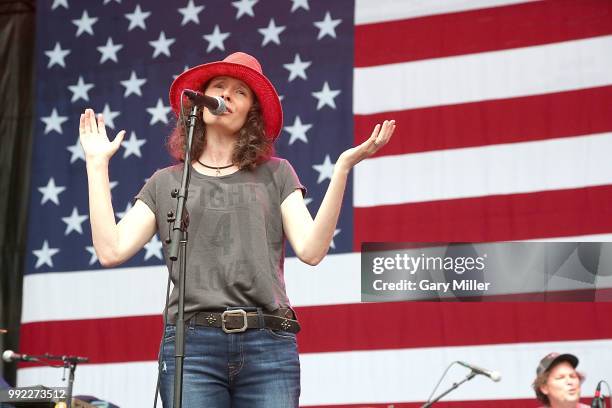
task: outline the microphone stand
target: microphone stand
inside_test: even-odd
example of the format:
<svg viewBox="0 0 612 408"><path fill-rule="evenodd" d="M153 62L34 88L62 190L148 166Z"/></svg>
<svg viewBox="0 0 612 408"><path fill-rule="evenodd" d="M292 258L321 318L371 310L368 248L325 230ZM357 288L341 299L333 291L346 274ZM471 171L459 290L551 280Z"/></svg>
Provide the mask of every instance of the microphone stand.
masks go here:
<svg viewBox="0 0 612 408"><path fill-rule="evenodd" d="M43 363L51 367L69 369L69 375L66 399L67 408L71 408L72 404L73 384L74 386L75 373L78 363L84 363L89 361L88 357L72 356L68 356L64 355L62 356L46 353L42 355L30 355L28 360L24 361L34 361ZM54 360L60 360L63 362L63 366L58 365L54 365L50 362ZM65 377L61 379L64 381Z"/></svg>
<svg viewBox="0 0 612 408"><path fill-rule="evenodd" d="M74 386L75 373L77 366L78 362L86 362L90 359L84 357L74 356L62 356L52 355L46 352L42 357L48 360L59 360L63 361L63 365L64 369L69 369L69 375L67 391L67 408L71 408L72 404L73 384Z"/></svg>
<svg viewBox="0 0 612 408"><path fill-rule="evenodd" d="M69 375L67 395L67 408L71 408L72 404L73 384L74 384L75 372L78 362L77 358L63 358L64 367L69 369Z"/></svg>
<svg viewBox="0 0 612 408"><path fill-rule="evenodd" d="M175 350L175 366L173 408L181 408L182 404L184 352L185 344L185 331L184 310L186 267L186 251L188 239L187 230L189 219L186 206L191 170L191 149L195 124L198 108L194 103L187 120L187 136L184 159L184 165L180 189L171 191L171 196L177 199L176 218L171 211L168 215L168 221L171 226L171 234L168 240L169 246L169 257L172 262L179 260L178 295L178 313L176 323ZM178 225L174 222L178 219Z"/></svg>
<svg viewBox="0 0 612 408"><path fill-rule="evenodd" d="M463 380L457 383L453 383L453 385L447 390L438 396L433 400L424 404L419 408L428 408L445 396L457 388L464 383L470 380L476 376L477 374L476 372L472 370Z"/></svg>

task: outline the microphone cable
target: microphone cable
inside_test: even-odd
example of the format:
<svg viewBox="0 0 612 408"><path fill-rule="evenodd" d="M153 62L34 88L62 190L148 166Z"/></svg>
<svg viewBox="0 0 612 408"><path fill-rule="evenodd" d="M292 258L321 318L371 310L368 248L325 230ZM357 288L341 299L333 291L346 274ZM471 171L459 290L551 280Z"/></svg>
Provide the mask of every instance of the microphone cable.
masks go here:
<svg viewBox="0 0 612 408"><path fill-rule="evenodd" d="M153 408L157 408L158 395L160 394L160 389L161 373L163 354L165 343L165 334L167 323L169 300L170 292L171 276L174 263L173 261L170 265L170 269L168 275L166 293L166 297L164 310L163 317L163 327L158 356L158 364L156 385Z"/></svg>

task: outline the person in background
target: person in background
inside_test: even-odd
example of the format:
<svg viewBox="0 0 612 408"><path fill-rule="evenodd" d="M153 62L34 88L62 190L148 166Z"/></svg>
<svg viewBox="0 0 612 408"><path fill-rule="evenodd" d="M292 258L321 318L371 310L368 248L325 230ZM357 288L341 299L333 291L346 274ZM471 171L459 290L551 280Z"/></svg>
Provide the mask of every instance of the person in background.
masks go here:
<svg viewBox="0 0 612 408"><path fill-rule="evenodd" d="M536 370L536 378L533 383L533 387L537 398L545 407L558 408L588 408L590 406L580 403L581 385L584 380L584 375L576 370L579 361L577 357L571 354L550 353L541 360Z"/></svg>

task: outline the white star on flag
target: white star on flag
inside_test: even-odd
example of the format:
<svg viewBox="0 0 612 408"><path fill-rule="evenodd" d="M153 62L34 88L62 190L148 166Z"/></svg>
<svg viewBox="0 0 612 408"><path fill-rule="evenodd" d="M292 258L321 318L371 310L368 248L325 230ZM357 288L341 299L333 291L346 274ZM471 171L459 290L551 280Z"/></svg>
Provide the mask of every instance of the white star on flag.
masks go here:
<svg viewBox="0 0 612 408"><path fill-rule="evenodd" d="M62 221L67 224L66 225L65 235L68 235L70 232L75 231L79 233L79 234L83 234L82 227L83 222L88 219L88 215L79 215L78 211L76 206L75 206L70 216L66 217L62 217Z"/></svg>
<svg viewBox="0 0 612 408"><path fill-rule="evenodd" d="M335 229L332 239L330 243L330 247L333 249L335 249L335 243L333 238L340 233L341 229Z"/></svg>
<svg viewBox="0 0 612 408"><path fill-rule="evenodd" d="M285 126L284 128L291 136L289 141L289 145L292 145L296 140L300 140L305 143L309 143L307 138L306 133L312 126L312 124L303 124L299 116L296 117L292 126Z"/></svg>
<svg viewBox="0 0 612 408"><path fill-rule="evenodd" d="M154 256L159 259L163 259L162 252L162 243L155 234L152 239L148 243L144 245L146 252L144 258L145 261Z"/></svg>
<svg viewBox="0 0 612 408"><path fill-rule="evenodd" d="M334 109L336 109L335 101L334 98L338 96L342 92L339 90L331 90L327 81L325 81L323 87L320 91L316 92L312 92L313 97L318 98L317 110L319 110L325 106L329 106Z"/></svg>
<svg viewBox="0 0 612 408"><path fill-rule="evenodd" d="M109 181L110 190L112 191L119 183L118 181Z"/></svg>
<svg viewBox="0 0 612 408"><path fill-rule="evenodd" d="M101 112L103 116L104 120L105 126L110 128L115 129L114 119L121 114L117 111L112 111L108 103L106 103L102 112Z"/></svg>
<svg viewBox="0 0 612 408"><path fill-rule="evenodd" d="M98 46L97 49L101 54L99 63L101 64L110 59L115 62L118 62L117 56L117 52L123 48L123 44L114 44L112 39L110 36L104 46Z"/></svg>
<svg viewBox="0 0 612 408"><path fill-rule="evenodd" d="M326 34L336 39L336 35L335 28L343 21L340 19L335 19L337 20L332 19L330 13L326 12L324 19L313 24L320 29L319 30L317 40L322 39Z"/></svg>
<svg viewBox="0 0 612 408"><path fill-rule="evenodd" d="M152 14L149 11L143 12L139 4L138 3L132 13L126 13L125 16L129 21L128 32L135 28L139 27L146 31L146 24L145 20Z"/></svg>
<svg viewBox="0 0 612 408"><path fill-rule="evenodd" d="M44 134L47 134L52 131L56 131L57 133L62 134L62 124L69 119L67 116L62 116L58 115L57 109L54 107L50 115L46 117L41 117L41 121L45 122L45 127Z"/></svg>
<svg viewBox="0 0 612 408"><path fill-rule="evenodd" d="M307 197L309 198L304 198L304 202L307 207L313 200L314 199Z"/></svg>
<svg viewBox="0 0 612 408"><path fill-rule="evenodd" d="M58 248L50 248L47 240L45 240L41 249L32 251L37 258L35 266L36 269L43 265L47 265L53 267L52 257L60 251Z"/></svg>
<svg viewBox="0 0 612 408"><path fill-rule="evenodd" d="M200 25L199 17L199 13L206 7L204 6L195 6L194 2L193 0L189 0L187 7L179 8L178 11L184 16L181 23L181 27L185 25L190 21Z"/></svg>
<svg viewBox="0 0 612 408"><path fill-rule="evenodd" d="M313 165L312 166L319 174L317 182L319 184L326 179L331 179L333 173L334 167L334 163L332 163L328 154L325 157L323 164Z"/></svg>
<svg viewBox="0 0 612 408"><path fill-rule="evenodd" d="M72 19L72 23L76 25L77 27L76 37L79 37L83 32L87 32L89 34L93 36L94 34L93 29L93 25L98 21L98 17L89 17L87 10L84 10L80 19Z"/></svg>
<svg viewBox="0 0 612 408"><path fill-rule="evenodd" d="M83 77L79 76L77 84L68 86L69 89L72 93L71 102L74 102L80 99L87 101L89 101L88 91L95 86L91 83L85 83Z"/></svg>
<svg viewBox="0 0 612 408"><path fill-rule="evenodd" d="M90 261L89 259L89 264L90 266L94 264L98 261L97 253L95 252L95 248L92 246L87 246L85 249L91 254Z"/></svg>
<svg viewBox="0 0 612 408"><path fill-rule="evenodd" d="M292 6L291 11L292 13L298 9L298 8L302 8L306 10L309 10L309 7L308 0L291 0L292 2Z"/></svg>
<svg viewBox="0 0 612 408"><path fill-rule="evenodd" d="M85 161L85 158L84 151L81 145L79 138L77 138L75 144L73 145L67 146L66 149L71 153L70 164L71 164L80 159L84 161Z"/></svg>
<svg viewBox="0 0 612 408"><path fill-rule="evenodd" d="M151 116L150 126L158 122L162 122L166 124L168 123L167 115L171 110L171 106L165 106L162 99L163 98L159 98L155 107L151 107L146 109Z"/></svg>
<svg viewBox="0 0 612 408"><path fill-rule="evenodd" d="M141 87L147 82L147 79L143 79L137 78L136 74L134 70L132 70L129 80L120 81L121 85L125 87L124 98L132 94L135 94L142 97Z"/></svg>
<svg viewBox="0 0 612 408"><path fill-rule="evenodd" d="M61 6L68 10L69 7L67 1L68 0L54 0L52 6L51 5L51 10L55 10L57 7Z"/></svg>
<svg viewBox="0 0 612 408"><path fill-rule="evenodd" d="M116 212L116 216L119 220L123 219L128 212L132 207L132 206L131 202L128 202L124 211L118 212Z"/></svg>
<svg viewBox="0 0 612 408"><path fill-rule="evenodd" d="M105 5L111 2L112 1L114 1L112 0L104 0L104 3L103 4ZM121 0L114 0L115 1L119 4L121 4Z"/></svg>
<svg viewBox="0 0 612 408"><path fill-rule="evenodd" d="M276 26L273 17L266 28L259 28L258 30L263 36L262 44L261 45L262 47L269 43L269 42L273 42L280 45L280 40L279 36L286 28L286 26Z"/></svg>
<svg viewBox="0 0 612 408"><path fill-rule="evenodd" d="M238 1L231 2L233 7L237 8L236 20L240 19L244 15L246 14L254 18L254 13L253 9L254 5L259 1L257 0L242 0Z"/></svg>
<svg viewBox="0 0 612 408"><path fill-rule="evenodd" d="M49 57L49 61L47 67L47 68L51 68L55 64L59 65L64 68L66 67L65 62L65 57L72 52L68 49L62 49L60 43L56 41L54 48L51 50L45 51L45 54Z"/></svg>
<svg viewBox="0 0 612 408"><path fill-rule="evenodd" d="M213 32L210 34L204 35L203 38L207 40L209 44L207 48L207 52L209 52L218 47L221 51L225 51L224 42L230 35L230 32L222 33L220 30L219 25L215 25Z"/></svg>
<svg viewBox="0 0 612 408"><path fill-rule="evenodd" d="M169 57L171 56L169 47L176 41L174 38L166 38L164 31L161 31L159 36L157 40L153 41L149 41L149 43L154 49L152 58L155 58L161 54L163 54Z"/></svg>
<svg viewBox="0 0 612 408"><path fill-rule="evenodd" d="M290 82L294 80L295 78L299 77L307 81L306 69L313 63L310 61L301 61L301 58L299 54L296 54L292 63L284 64L282 66L290 72L288 81Z"/></svg>
<svg viewBox="0 0 612 408"><path fill-rule="evenodd" d="M38 189L43 195L41 201L41 205L45 204L49 200L59 206L59 200L58 196L67 188L64 186L56 186L53 176L48 180L48 184L44 187L38 187Z"/></svg>
<svg viewBox="0 0 612 408"><path fill-rule="evenodd" d="M132 154L140 158L142 157L140 149L142 145L146 144L146 139L137 139L135 132L132 131L128 140L124 140L121 144L125 149L123 156L124 159L128 157Z"/></svg>

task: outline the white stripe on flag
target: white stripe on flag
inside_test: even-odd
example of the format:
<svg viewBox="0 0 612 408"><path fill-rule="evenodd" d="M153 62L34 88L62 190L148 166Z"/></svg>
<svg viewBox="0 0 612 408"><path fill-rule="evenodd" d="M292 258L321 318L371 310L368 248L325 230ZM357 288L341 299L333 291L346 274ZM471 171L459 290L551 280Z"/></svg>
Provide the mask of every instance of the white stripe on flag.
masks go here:
<svg viewBox="0 0 612 408"><path fill-rule="evenodd" d="M167 266L160 265L155 267L120 268L93 271L86 271L38 274L29 274L24 277L22 323L62 320L90 319L150 315L161 315L164 306L167 275ZM293 306L305 306L335 304L356 303L360 301L360 283L359 279L360 261L359 253L347 253L327 256L316 268L303 263L294 257L285 259L285 275L288 294ZM68 287L81 288L67 296L49 296L49 294L64 293ZM39 302L43 297L46 302Z"/></svg>
<svg viewBox="0 0 612 408"><path fill-rule="evenodd" d="M365 114L480 101L484 100L508 98L588 88L612 84L612 35L593 38L499 51L361 68L356 68L354 72L354 114Z"/></svg>
<svg viewBox="0 0 612 408"><path fill-rule="evenodd" d="M612 149L612 132L593 135L469 148L465 148L381 157L365 160L355 167L353 198L355 207L362 207L441 200L501 194L524 193L612 184L612 167L609 162Z"/></svg>
<svg viewBox="0 0 612 408"><path fill-rule="evenodd" d="M542 357L552 351L572 353L580 357L580 370L588 375L583 387L583 395L589 395L598 380L606 377L608 367L612 366L612 340L591 340L587 341L551 342L452 347L421 348L392 350L315 353L301 355L302 389L300 406L359 403L379 403L389 401L424 401L448 364L454 361L459 360L502 372L502 382L494 383L484 377L477 377L450 395L444 400L486 400L524 398L533 398L533 392L530 387L537 364ZM157 366L155 362L80 365L77 371L74 395L87 394L106 399L123 407L140 407L149 405L152 400ZM61 386L62 370L43 367L20 369L18 373L18 386L41 384L48 386ZM455 367L449 373L440 390L467 375L467 370Z"/></svg>
<svg viewBox="0 0 612 408"><path fill-rule="evenodd" d="M576 354L580 359L580 370L587 374L587 379L583 385L583 395L589 395L599 379L606 378L612 359L612 340L531 343L457 347L450 347L352 352L311 354L301 355L303 389L301 399L301 405L308 405L364 403L381 403L389 401L425 401L447 365L458 360L501 372L503 378L501 382L494 383L485 377L477 377L448 396L445 400L488 400L526 398L534 398L530 385L534 378L536 366L543 356L553 351ZM438 390L449 388L452 382L462 379L469 371L454 367Z"/></svg>
<svg viewBox="0 0 612 408"><path fill-rule="evenodd" d="M166 266L121 268L93 271L84 271L53 273L38 273L24 275L23 293L22 324L32 322L62 320L108 318L112 317L149 315L161 315L165 300L165 291L168 273Z"/></svg>
<svg viewBox="0 0 612 408"><path fill-rule="evenodd" d="M24 307L23 316L23 323L44 321L90 319L147 315L160 315L163 309L167 271L165 266L147 268L146 277L139 279L125 279L126 276L133 276L139 272L138 268L120 268L94 272L84 272L53 274L53 279L43 279L44 274L33 274L24 276L24 284L29 288L24 293L24 305L37 303L33 301L51 293L62 293L68 279L73 287L88 287L86 291L78 291L71 295L70 300L55 301L39 308ZM298 307L351 304L361 303L361 258L359 252L345 254L329 255L315 268L301 262L296 258L287 258L285 265L285 277L287 292L293 306ZM558 238L561 241L607 242L612 241L612 235L600 235ZM612 287L612 277L600 277L597 282L598 289ZM92 280L100 282L97 274L105 274L110 284L91 285ZM547 239L543 241L555 241L555 239ZM524 292L530 292L529 288L525 288ZM541 288L531 288L535 292ZM121 288L118 282L123 282Z"/></svg>
<svg viewBox="0 0 612 408"><path fill-rule="evenodd" d="M153 405L153 398L155 390L157 375L157 362L149 362L96 364L80 364L75 373L73 395L90 395L110 402L121 407L149 407ZM47 387L67 387L67 382L61 381L64 369L45 367L20 368L17 373L17 386L31 386L43 384ZM161 408L161 403L157 404Z"/></svg>
<svg viewBox="0 0 612 408"><path fill-rule="evenodd" d="M591 235L569 236L556 238L552 238L532 239L525 241L536 242L612 242L612 234L593 234Z"/></svg>
<svg viewBox="0 0 612 408"><path fill-rule="evenodd" d="M523 3L537 1L539 0L472 0L468 1L446 0L437 0L433 2L429 0L413 0L409 1L387 0L356 0L355 7L355 25L391 21L458 12Z"/></svg>

